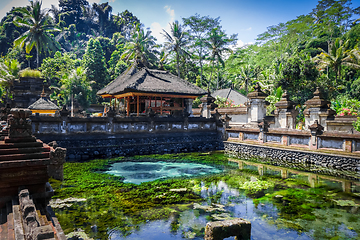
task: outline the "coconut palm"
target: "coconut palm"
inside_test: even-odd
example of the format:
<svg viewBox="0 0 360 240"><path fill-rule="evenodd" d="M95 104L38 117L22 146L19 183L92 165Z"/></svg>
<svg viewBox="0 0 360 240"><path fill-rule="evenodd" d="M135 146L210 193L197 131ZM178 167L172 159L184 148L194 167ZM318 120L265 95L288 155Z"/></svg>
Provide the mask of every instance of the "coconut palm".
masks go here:
<svg viewBox="0 0 360 240"><path fill-rule="evenodd" d="M37 68L39 68L39 55L44 48L52 50L56 50L60 49L59 44L50 37L47 33L54 31L61 31L51 23L51 18L48 13L48 12L41 9L42 2L38 1L30 1L30 5L31 6L17 9L16 11L21 13L24 16L21 18L17 16L14 20L14 24L19 27L24 27L29 29L14 41L14 45L22 47L25 45L26 54L30 53L34 46L36 47L37 57Z"/></svg>
<svg viewBox="0 0 360 240"><path fill-rule="evenodd" d="M219 64L220 64L224 67L225 67L225 63L223 59L223 54L227 52L232 53L231 47L230 49L228 46L236 41L236 36L227 37L227 35L219 28L214 28L209 34L208 41L206 42L206 46L210 49L211 53L210 55L210 59L212 63L212 68L209 81L211 81L213 71L214 67L214 63L216 60L217 66L218 71L219 69ZM217 90L218 88L219 79L219 75L218 73L217 86Z"/></svg>
<svg viewBox="0 0 360 240"><path fill-rule="evenodd" d="M145 33L144 29L141 28L139 24L136 24L128 41L125 46L125 50L121 56L122 59L125 59L126 62L137 61L148 67L150 66L150 61L156 60L156 56L155 53L157 52L155 48L156 47L155 38L151 34L149 30Z"/></svg>
<svg viewBox="0 0 360 240"><path fill-rule="evenodd" d="M170 29L171 29L170 33L163 29L162 35L165 37L166 41L164 44L165 45L165 49L170 53L175 52L176 56L177 68L178 77L180 77L180 57L186 55L190 56L186 49L189 42L188 40L188 36L189 36L187 32L183 31L181 24L176 20L176 21L170 24Z"/></svg>
<svg viewBox="0 0 360 240"><path fill-rule="evenodd" d="M94 3L93 4L93 8L96 12L98 15L98 21L100 28L100 32L103 33L105 28L106 24L109 20L110 15L112 11L112 7L110 6L108 2L100 4Z"/></svg>
<svg viewBox="0 0 360 240"><path fill-rule="evenodd" d="M249 84L250 86L257 77L258 73L258 69L255 68L248 64L248 65L241 66L239 69L238 75L235 83L235 87L240 86L240 87L244 87L246 94L248 94Z"/></svg>
<svg viewBox="0 0 360 240"><path fill-rule="evenodd" d="M335 73L335 82L337 82L338 78L341 76L341 72L342 66L348 66L352 68L360 68L359 64L355 63L350 50L348 49L349 47L349 40L343 43L338 37L334 42L330 43L327 52L324 50L320 48L318 49L322 52L314 58L315 63L317 63L320 69L321 68L331 68Z"/></svg>

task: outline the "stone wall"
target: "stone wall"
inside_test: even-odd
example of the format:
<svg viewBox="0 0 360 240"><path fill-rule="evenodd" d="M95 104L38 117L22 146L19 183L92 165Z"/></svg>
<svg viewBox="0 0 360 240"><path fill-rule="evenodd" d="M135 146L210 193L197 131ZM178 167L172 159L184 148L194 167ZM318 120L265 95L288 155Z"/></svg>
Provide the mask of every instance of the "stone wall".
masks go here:
<svg viewBox="0 0 360 240"><path fill-rule="evenodd" d="M201 151L221 150L223 147L222 141L224 136L224 127L222 122L212 118L208 119L199 117L180 118L170 117L163 118L157 117L133 117L123 118L117 117L81 118L32 116L32 127L36 137L45 142L55 141L61 147L67 148L67 160L82 160L98 158L122 156L140 154L171 153Z"/></svg>
<svg viewBox="0 0 360 240"><path fill-rule="evenodd" d="M318 153L286 149L282 149L278 148L259 145L252 145L244 143L237 143L226 141L224 144L225 153L229 154L236 157L243 159L256 159L261 161L270 162L274 164L292 168L299 168L300 165L302 169L312 166L311 165L319 166L332 169L340 169L346 171L351 171L356 172L360 171L360 157L352 157Z"/></svg>
<svg viewBox="0 0 360 240"><path fill-rule="evenodd" d="M315 150L319 149L326 150L334 150L342 152L346 152L360 155L360 133L347 133L338 131L316 132L301 130L295 130L280 128L273 128L265 129L265 131L261 128L235 127L226 128L228 134L229 140L244 141L252 141L258 143L262 143L277 144L283 146L290 146L302 148L305 150Z"/></svg>
<svg viewBox="0 0 360 240"><path fill-rule="evenodd" d="M157 154L172 153L189 152L202 151L223 150L222 136L215 131L208 131L206 132L196 132L186 133L174 132L154 134L149 133L115 134L93 134L89 133L85 134L75 134L61 135L47 134L37 135L43 142L56 141L58 145L67 149L67 160L85 160L90 159L145 154Z"/></svg>

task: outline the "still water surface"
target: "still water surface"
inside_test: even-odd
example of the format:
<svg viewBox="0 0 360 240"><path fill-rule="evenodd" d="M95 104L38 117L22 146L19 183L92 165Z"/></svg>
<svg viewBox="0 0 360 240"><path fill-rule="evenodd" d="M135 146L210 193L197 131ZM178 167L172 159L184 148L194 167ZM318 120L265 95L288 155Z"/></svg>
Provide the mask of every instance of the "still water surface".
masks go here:
<svg viewBox="0 0 360 240"><path fill-rule="evenodd" d="M131 158L126 161L115 163L107 169L106 174L112 174L125 177L124 182L139 184L145 181L151 181L168 177L187 177L192 186L191 191L201 196L204 201L196 203L188 203L166 206L171 213L155 220L139 221L138 216L126 215L121 216L125 223L121 226L115 228L111 222L116 216L108 217L116 209L111 209L105 214L95 209L86 208L87 203L76 203L68 208L54 209L61 220L77 211L87 209L81 216L66 221L67 232L80 228L84 228L87 235L95 239L173 239L203 239L205 225L209 221L241 217L251 222L251 239L329 239L333 240L342 239L360 239L360 183L354 174L346 178L346 173L331 171L334 175L343 176L342 178L282 167L228 158L230 167L226 168L195 163L173 161L169 162L157 158L152 161L135 161ZM241 186L247 185L265 184L264 188L259 191L251 192ZM198 175L213 175L213 180L197 179ZM100 232L100 222L109 222L107 229ZM299 197L296 203L291 196ZM296 209L305 213L297 215Z"/></svg>

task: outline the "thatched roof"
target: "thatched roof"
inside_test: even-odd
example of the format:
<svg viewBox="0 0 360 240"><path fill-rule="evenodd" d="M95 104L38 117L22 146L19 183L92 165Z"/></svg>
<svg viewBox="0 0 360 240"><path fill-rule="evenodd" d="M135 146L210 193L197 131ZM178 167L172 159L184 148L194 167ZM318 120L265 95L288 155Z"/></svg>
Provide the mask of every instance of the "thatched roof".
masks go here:
<svg viewBox="0 0 360 240"><path fill-rule="evenodd" d="M58 110L59 108L59 107L48 99L49 98L44 97L40 97L39 99L28 107L31 111L31 109L42 110Z"/></svg>
<svg viewBox="0 0 360 240"><path fill-rule="evenodd" d="M233 103L237 105L242 104L246 104L244 103L248 101L248 98L242 94L231 88L226 88L228 89L221 89L216 91L211 94L214 97L219 96L223 98L229 99L233 101L235 102Z"/></svg>
<svg viewBox="0 0 360 240"><path fill-rule="evenodd" d="M138 69L134 64L113 81L105 87L97 92L98 95L117 95L129 92L136 92L164 94L172 94L183 95L198 96L203 95L207 92L189 82L178 77L166 71L162 70L158 70L150 69L145 67Z"/></svg>

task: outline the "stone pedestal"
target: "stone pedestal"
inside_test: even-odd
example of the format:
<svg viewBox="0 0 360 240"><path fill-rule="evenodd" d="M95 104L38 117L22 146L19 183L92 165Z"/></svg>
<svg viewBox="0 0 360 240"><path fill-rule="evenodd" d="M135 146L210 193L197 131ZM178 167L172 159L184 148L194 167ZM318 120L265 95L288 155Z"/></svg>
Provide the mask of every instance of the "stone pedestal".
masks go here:
<svg viewBox="0 0 360 240"><path fill-rule="evenodd" d="M276 109L274 113L275 117L275 128L282 128L295 129L296 125L296 116L298 115L298 111L294 109L294 103L288 99L290 98L285 90L281 100L275 104Z"/></svg>
<svg viewBox="0 0 360 240"><path fill-rule="evenodd" d="M214 103L215 99L215 98L211 96L210 92L208 90L208 94L200 99L202 103L202 117L209 118L211 118L211 111L212 111L218 106Z"/></svg>
<svg viewBox="0 0 360 240"><path fill-rule="evenodd" d="M319 124L323 126L325 131L327 131L326 121L334 119L335 111L331 109L330 110L329 104L330 106L330 102L324 99L321 92L320 91L318 87L314 93L314 97L311 99L305 102L306 108L304 111L305 119L305 129L308 129L310 125L314 124L315 120L317 120Z"/></svg>
<svg viewBox="0 0 360 240"><path fill-rule="evenodd" d="M192 99L185 99L185 107L186 111L189 116L190 117L194 117L192 109L192 105L194 100Z"/></svg>
<svg viewBox="0 0 360 240"><path fill-rule="evenodd" d="M307 128L309 128L311 132L311 136L309 144L309 148L312 150L314 150L318 148L318 138L317 136L321 134L324 128L323 127L323 126L318 123L318 120L315 120L314 124L311 125Z"/></svg>
<svg viewBox="0 0 360 240"><path fill-rule="evenodd" d="M248 110L248 122L247 126L250 127L257 127L260 122L265 118L266 114L266 106L269 104L265 99L268 95L261 91L261 86L257 83L255 87L255 91L248 94L247 96L249 99L249 103L247 104L249 109Z"/></svg>

